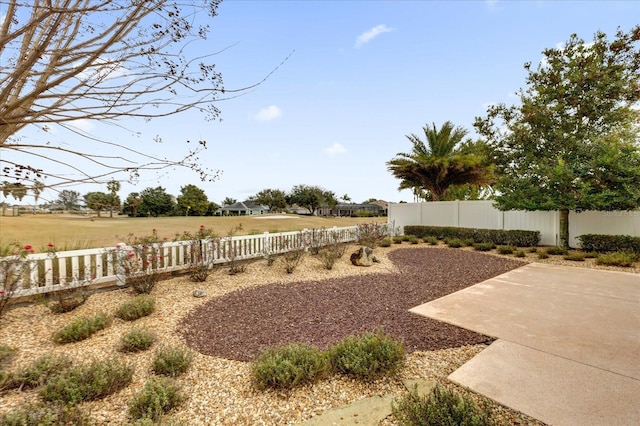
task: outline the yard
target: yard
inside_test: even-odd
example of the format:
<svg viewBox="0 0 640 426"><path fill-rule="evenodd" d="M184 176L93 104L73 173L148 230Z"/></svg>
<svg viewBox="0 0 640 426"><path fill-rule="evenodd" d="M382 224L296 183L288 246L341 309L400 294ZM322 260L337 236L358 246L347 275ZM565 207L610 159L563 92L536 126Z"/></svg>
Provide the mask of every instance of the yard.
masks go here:
<svg viewBox="0 0 640 426"><path fill-rule="evenodd" d="M130 322L114 319L108 327L85 341L62 345L52 343L51 334L75 318L103 313L111 316L119 305L135 297L129 289L97 293L75 311L54 315L43 302L10 310L1 318L0 341L19 350L12 368L24 366L43 354L66 354L77 362L118 358L135 367L133 382L126 388L99 401L81 403L80 408L97 424L126 424L128 404L149 378L154 348L138 354L121 354L117 349L120 337L133 328L144 327L160 337L154 347L188 345L195 349L194 363L184 376L177 379L189 396L185 403L168 417L179 424L266 425L296 424L329 408L341 406L368 396L391 393L399 397L406 392L401 383L402 378L435 380L450 387L445 377L485 347L486 337L409 314L408 308L467 286L520 265L517 260L461 250L433 248L410 248L406 245L375 249L381 262L369 268L353 267L346 256L327 272L316 257L307 256L299 269L287 275L278 261L270 267L265 260L251 263L244 274L232 275L220 269L204 283L191 283L186 276L160 282L152 292L157 309L149 316ZM257 391L251 383L249 359L261 348L283 343L304 342L325 346L348 334L381 329L405 342L408 354L405 366L397 376L368 383L337 377L287 392ZM0 413L37 401L38 390L11 390L0 396ZM498 407L500 424L539 424L516 412ZM191 293L196 289L205 289L208 297L194 298ZM395 424L391 416L383 423Z"/></svg>

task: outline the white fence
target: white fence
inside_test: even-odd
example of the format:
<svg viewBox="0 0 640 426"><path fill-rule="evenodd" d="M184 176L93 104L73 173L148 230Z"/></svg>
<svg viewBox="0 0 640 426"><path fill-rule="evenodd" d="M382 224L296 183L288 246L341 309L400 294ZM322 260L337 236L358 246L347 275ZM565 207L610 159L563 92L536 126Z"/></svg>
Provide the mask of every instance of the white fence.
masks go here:
<svg viewBox="0 0 640 426"><path fill-rule="evenodd" d="M493 207L493 201L455 201L412 203L389 203L388 215L389 222L393 222L401 230L407 225L453 226L457 227L512 230L516 229L541 231L541 245L557 245L559 241L559 211L501 211ZM569 215L569 244L573 247L579 247L578 236L585 234L607 234L612 235L621 234L635 236L640 236L640 211L623 211L605 212L589 211L577 213L572 210Z"/></svg>
<svg viewBox="0 0 640 426"><path fill-rule="evenodd" d="M293 249L307 249L314 244L322 244L337 242L344 243L358 240L358 226L351 226L277 233L266 233L256 235L238 236L201 241L199 246L192 241L167 242L144 247L143 251L137 250L135 256L142 254L147 271L160 272L184 271L191 266L195 256L195 248L205 248L197 254L213 265L227 263L232 260L239 261L266 257L283 253ZM125 284L127 275L122 260L133 254L132 248L123 244L115 247L48 253L28 254L25 259L7 258L0 258L0 271L6 272L2 278L7 280L18 271L22 271L15 287L10 291L9 297L20 297L48 293L75 287L107 283L116 284ZM5 283L0 281L0 290L4 289Z"/></svg>

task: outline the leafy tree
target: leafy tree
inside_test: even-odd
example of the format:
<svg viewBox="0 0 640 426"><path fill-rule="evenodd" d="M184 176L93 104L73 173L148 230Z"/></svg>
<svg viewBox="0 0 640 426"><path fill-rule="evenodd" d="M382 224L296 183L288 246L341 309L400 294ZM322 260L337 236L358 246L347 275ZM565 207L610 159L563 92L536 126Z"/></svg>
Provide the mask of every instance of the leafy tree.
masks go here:
<svg viewBox="0 0 640 426"><path fill-rule="evenodd" d="M377 198L370 198L366 200L362 203L365 204L369 204L374 202L377 201Z"/></svg>
<svg viewBox="0 0 640 426"><path fill-rule="evenodd" d="M488 162L486 156L482 156L483 149L482 142L463 141L468 131L461 127L454 127L453 123L446 121L438 131L435 124L430 127L423 127L426 143L414 134L406 136L412 144L412 151L408 153L398 153L395 158L387 162L388 169L397 178L401 180L400 189L413 189L423 194L423 198L437 201L445 199L446 192L451 186L468 184L481 185L487 185L491 183L493 176L492 167Z"/></svg>
<svg viewBox="0 0 640 426"><path fill-rule="evenodd" d="M216 106L220 94L248 90L261 83L234 90L226 90L211 58L215 55L207 38L209 27L208 20L216 15L220 0L189 0L178 2L163 0L33 0L27 1L3 0L3 20L0 26L0 110L2 121L0 128L0 173L4 176L20 175L21 179L32 180L36 177L47 176L57 181L49 186L85 181L95 182L119 172L128 172L137 177L140 170L155 170L176 166L192 167L204 181L215 179L219 173L200 166L197 153L206 147L206 141L200 141L181 159L166 159L107 138L89 135L85 147L76 149L63 145L52 144L44 138L39 142L14 136L22 129L35 124L47 132L59 127L83 134L72 125L77 120L98 120L102 122L114 122L124 117L148 119L172 115L193 109L204 113L207 119L217 119L220 112ZM5 152L12 149L84 173L80 178L64 177L69 175L52 173L12 160ZM94 156L97 145L110 150L108 155Z"/></svg>
<svg viewBox="0 0 640 426"><path fill-rule="evenodd" d="M88 208L93 210L97 212L98 217L100 217L101 211L103 209L112 206L112 200L110 195L102 192L89 192L83 196L85 203Z"/></svg>
<svg viewBox="0 0 640 426"><path fill-rule="evenodd" d="M205 216L214 216L218 211L221 207L221 206L214 202L209 202L207 210L205 214Z"/></svg>
<svg viewBox="0 0 640 426"><path fill-rule="evenodd" d="M545 49L543 59L535 70L526 62L527 88L519 90L520 104L515 106L498 105L489 108L487 118L476 118L475 127L491 143L500 173L497 186L496 205L503 210L558 210L560 214L560 244L568 247L569 210L631 210L640 207L640 113L638 109L640 89L640 25L626 34L619 30L611 43L604 33L596 32L592 43L587 43L574 34L562 47Z"/></svg>
<svg viewBox="0 0 640 426"><path fill-rule="evenodd" d="M257 203L269 207L270 211L276 212L284 210L287 206L286 198L286 194L284 191L277 189L264 189L256 194L252 199Z"/></svg>
<svg viewBox="0 0 640 426"><path fill-rule="evenodd" d="M114 207L120 209L120 200L117 194L121 187L120 182L112 179L107 184L107 188L109 192L110 196L110 205L109 203L110 211L110 217L113 218L113 211Z"/></svg>
<svg viewBox="0 0 640 426"><path fill-rule="evenodd" d="M181 194L177 198L177 204L181 214L196 216L204 216L209 208L209 203L208 198L204 191L196 186L191 184L181 187Z"/></svg>
<svg viewBox="0 0 640 426"><path fill-rule="evenodd" d="M351 197L347 194L345 194L340 198L346 203L350 203L352 201Z"/></svg>
<svg viewBox="0 0 640 426"><path fill-rule="evenodd" d="M312 215L315 214L316 210L322 206L325 205L332 207L338 203L334 193L326 190L318 186L302 185L295 185L292 189L287 198L288 204L297 204L308 209Z"/></svg>
<svg viewBox="0 0 640 426"><path fill-rule="evenodd" d="M124 203L123 210L124 213L131 217L137 217L139 214L139 207L142 203L142 199L140 193L134 192L128 195Z"/></svg>
<svg viewBox="0 0 640 426"><path fill-rule="evenodd" d="M80 204L79 202L80 194L78 191L70 190L62 190L58 195L57 204L63 207L64 210L69 210L73 211L78 209Z"/></svg>
<svg viewBox="0 0 640 426"><path fill-rule="evenodd" d="M222 202L223 207L224 206L227 206L235 204L238 201L235 199L230 197L226 197Z"/></svg>
<svg viewBox="0 0 640 426"><path fill-rule="evenodd" d="M159 186L155 188L145 188L140 194L141 202L138 208L139 213L144 216L151 215L155 216L166 215L174 210L175 206L174 196L166 193L165 188Z"/></svg>

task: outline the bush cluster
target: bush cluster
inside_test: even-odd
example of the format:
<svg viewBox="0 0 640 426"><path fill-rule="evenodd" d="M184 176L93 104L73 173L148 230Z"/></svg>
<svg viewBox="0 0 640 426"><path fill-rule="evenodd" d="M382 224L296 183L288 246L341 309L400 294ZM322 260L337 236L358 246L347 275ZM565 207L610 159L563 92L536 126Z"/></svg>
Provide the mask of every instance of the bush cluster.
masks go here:
<svg viewBox="0 0 640 426"><path fill-rule="evenodd" d="M470 398L461 396L457 393L437 384L430 394L420 397L415 389L411 391L403 398L393 404L392 413L401 424L409 426L438 425L479 426L493 425L492 414L488 408L479 408Z"/></svg>
<svg viewBox="0 0 640 426"><path fill-rule="evenodd" d="M63 425L88 426L92 424L91 420L81 412L79 408L75 406L67 406L61 405L55 406L39 403L37 404L29 404L4 414L0 416L0 425L7 426L34 426Z"/></svg>
<svg viewBox="0 0 640 426"><path fill-rule="evenodd" d="M95 333L105 328L109 322L109 317L103 313L99 313L92 317L86 317L78 318L56 332L54 333L53 338L54 342L61 344L76 342L86 339Z"/></svg>
<svg viewBox="0 0 640 426"><path fill-rule="evenodd" d="M255 386L261 391L267 388L282 389L290 389L297 386L318 381L330 374L330 361L327 353L307 345L296 343L263 350L253 362L251 372Z"/></svg>
<svg viewBox="0 0 640 426"><path fill-rule="evenodd" d="M101 399L122 389L131 383L133 374L133 367L115 359L108 360L94 360L85 365L74 366L48 378L45 385L40 390L40 395L44 401L57 402L70 405L74 405L84 401Z"/></svg>
<svg viewBox="0 0 640 426"><path fill-rule="evenodd" d="M121 337L120 341L119 350L122 352L126 352L131 353L143 351L151 347L156 340L156 336L147 330L143 329L134 329Z"/></svg>
<svg viewBox="0 0 640 426"><path fill-rule="evenodd" d="M154 422L160 419L166 413L182 404L186 398L180 387L170 379L162 377L152 377L144 386L141 391L135 394L129 406L129 413L130 417L137 420L146 419L150 420Z"/></svg>
<svg viewBox="0 0 640 426"><path fill-rule="evenodd" d="M539 231L519 230L507 230L485 229L433 226L432 226L405 226L404 231L405 235L414 235L421 238L432 236L441 239L471 239L475 242L481 243L490 242L496 245L510 245L520 247L525 247L536 246L540 241L541 236Z"/></svg>
<svg viewBox="0 0 640 426"><path fill-rule="evenodd" d="M566 248L557 246L551 246L553 247L548 247L545 252L549 255L566 255L568 254L568 250Z"/></svg>
<svg viewBox="0 0 640 426"><path fill-rule="evenodd" d="M362 380L372 380L384 375L394 374L402 365L404 361L404 349L402 344L380 332L375 333L366 333L360 336L351 336L342 340L324 352L312 346L296 343L263 350L253 361L251 369L253 382L256 388L263 390L268 388L279 389L289 389L301 385L315 382L336 373L343 374Z"/></svg>
<svg viewBox="0 0 640 426"><path fill-rule="evenodd" d="M0 387L5 389L18 388L26 389L39 387L44 385L50 377L63 372L67 369L71 367L72 363L71 359L64 355L45 354L31 362L31 363L6 378L4 385Z"/></svg>
<svg viewBox="0 0 640 426"><path fill-rule="evenodd" d="M634 253L626 252L614 252L600 255L596 259L596 263L600 265L614 266L627 267L631 267L634 263L640 259L640 255Z"/></svg>
<svg viewBox="0 0 640 426"><path fill-rule="evenodd" d="M190 366L193 360L193 353L187 349L180 347L162 347L156 351L153 361L152 369L155 374L173 377L177 377L185 373Z"/></svg>
<svg viewBox="0 0 640 426"><path fill-rule="evenodd" d="M129 301L122 303L117 309L115 313L116 317L126 321L132 321L151 314L155 309L155 299L149 296L141 295Z"/></svg>
<svg viewBox="0 0 640 426"><path fill-rule="evenodd" d="M590 234L585 234L578 237L582 249L588 252L617 252L617 251L634 253L640 255L640 237L634 237L626 235L612 235Z"/></svg>

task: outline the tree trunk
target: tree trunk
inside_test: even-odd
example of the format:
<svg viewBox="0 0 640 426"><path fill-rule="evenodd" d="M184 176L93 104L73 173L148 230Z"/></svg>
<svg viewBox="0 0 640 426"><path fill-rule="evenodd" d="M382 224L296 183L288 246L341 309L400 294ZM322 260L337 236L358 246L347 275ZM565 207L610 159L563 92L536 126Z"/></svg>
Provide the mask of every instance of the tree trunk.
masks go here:
<svg viewBox="0 0 640 426"><path fill-rule="evenodd" d="M559 234L560 246L565 248L569 248L569 210L564 209L560 210L559 227Z"/></svg>

